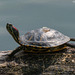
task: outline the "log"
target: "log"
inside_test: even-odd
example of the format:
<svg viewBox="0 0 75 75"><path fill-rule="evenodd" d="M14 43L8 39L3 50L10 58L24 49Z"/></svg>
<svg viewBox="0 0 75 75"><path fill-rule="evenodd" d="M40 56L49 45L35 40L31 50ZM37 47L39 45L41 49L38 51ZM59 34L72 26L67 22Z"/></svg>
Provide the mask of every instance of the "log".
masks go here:
<svg viewBox="0 0 75 75"><path fill-rule="evenodd" d="M67 47L67 48L63 50L58 52L48 53L40 53L42 54L38 53L27 53L23 51L23 50L15 55L15 57L11 58L12 59L8 58L8 53L9 55L12 51L13 50L7 51L0 51L0 75L75 75L75 48Z"/></svg>

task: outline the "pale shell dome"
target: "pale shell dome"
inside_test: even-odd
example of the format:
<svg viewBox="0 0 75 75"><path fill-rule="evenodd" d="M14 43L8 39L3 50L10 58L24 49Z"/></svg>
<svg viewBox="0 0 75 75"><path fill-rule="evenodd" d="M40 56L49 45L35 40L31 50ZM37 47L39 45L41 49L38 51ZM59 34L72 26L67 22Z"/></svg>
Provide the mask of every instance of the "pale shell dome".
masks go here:
<svg viewBox="0 0 75 75"><path fill-rule="evenodd" d="M69 37L64 35L58 31L50 28L44 27L34 30L32 30L24 35L23 35L19 38L22 44L30 45L41 46L46 46L51 47L58 46L64 44L69 41L70 41L70 38Z"/></svg>

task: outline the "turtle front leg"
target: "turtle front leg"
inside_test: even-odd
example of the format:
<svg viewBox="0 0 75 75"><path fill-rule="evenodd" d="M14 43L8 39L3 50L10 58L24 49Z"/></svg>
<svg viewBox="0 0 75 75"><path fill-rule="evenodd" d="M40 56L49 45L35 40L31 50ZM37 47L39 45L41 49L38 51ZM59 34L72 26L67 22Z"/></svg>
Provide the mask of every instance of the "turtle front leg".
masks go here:
<svg viewBox="0 0 75 75"><path fill-rule="evenodd" d="M14 49L12 53L8 55L10 58L14 57L15 54L25 48L24 46L21 46L17 47L15 50Z"/></svg>

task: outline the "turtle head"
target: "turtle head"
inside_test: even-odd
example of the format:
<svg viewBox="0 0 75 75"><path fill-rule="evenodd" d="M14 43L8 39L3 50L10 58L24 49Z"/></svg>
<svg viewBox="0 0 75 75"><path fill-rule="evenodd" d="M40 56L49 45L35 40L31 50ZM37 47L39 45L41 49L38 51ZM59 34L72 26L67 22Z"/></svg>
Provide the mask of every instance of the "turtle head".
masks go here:
<svg viewBox="0 0 75 75"><path fill-rule="evenodd" d="M19 32L17 28L16 28L11 24L7 23L6 28L8 31L12 36L16 42L20 44L19 41Z"/></svg>

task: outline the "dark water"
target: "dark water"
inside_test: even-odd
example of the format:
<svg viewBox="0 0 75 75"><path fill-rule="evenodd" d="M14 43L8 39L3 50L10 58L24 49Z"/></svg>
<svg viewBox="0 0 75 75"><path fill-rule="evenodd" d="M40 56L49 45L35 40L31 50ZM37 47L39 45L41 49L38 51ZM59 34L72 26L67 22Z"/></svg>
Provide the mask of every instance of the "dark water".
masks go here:
<svg viewBox="0 0 75 75"><path fill-rule="evenodd" d="M18 45L13 39L7 31L5 27L6 27L6 23L11 23L16 27L19 29L20 34L23 34L30 30L39 28L45 26L46 28L46 26L57 30L68 36L73 37L75 37L75 0L0 0L0 50L6 50L15 49Z"/></svg>

